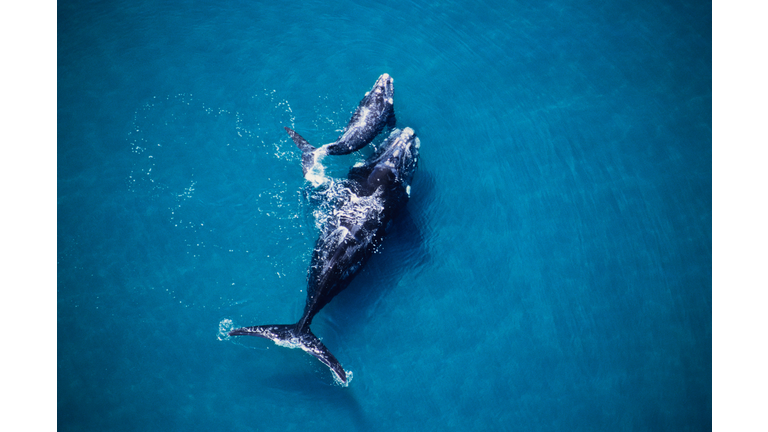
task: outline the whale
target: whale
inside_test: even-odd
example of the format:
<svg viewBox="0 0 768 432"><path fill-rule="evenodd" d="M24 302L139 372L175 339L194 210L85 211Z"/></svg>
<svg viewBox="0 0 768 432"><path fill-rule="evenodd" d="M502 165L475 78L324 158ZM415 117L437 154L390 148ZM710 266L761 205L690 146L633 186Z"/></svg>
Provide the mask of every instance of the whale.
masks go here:
<svg viewBox="0 0 768 432"><path fill-rule="evenodd" d="M370 91L365 94L346 126L335 142L316 147L312 145L294 130L288 127L283 127L302 152L302 167L305 176L324 155L343 155L352 153L362 148L368 144L387 127L394 128L396 123L393 101L394 93L393 78L385 72L378 79Z"/></svg>
<svg viewBox="0 0 768 432"><path fill-rule="evenodd" d="M230 336L247 335L270 339L280 346L302 349L329 367L335 380L345 386L348 382L348 375L339 361L310 329L313 318L337 295L348 287L350 283L380 246L391 223L406 205L410 197L412 180L418 164L420 142L413 129L407 127L401 130L395 128L370 157L350 168L346 179L339 182L334 196L331 215L323 226L314 247L308 272L307 295L303 313L298 322L291 324L276 324L237 328L228 332Z"/></svg>

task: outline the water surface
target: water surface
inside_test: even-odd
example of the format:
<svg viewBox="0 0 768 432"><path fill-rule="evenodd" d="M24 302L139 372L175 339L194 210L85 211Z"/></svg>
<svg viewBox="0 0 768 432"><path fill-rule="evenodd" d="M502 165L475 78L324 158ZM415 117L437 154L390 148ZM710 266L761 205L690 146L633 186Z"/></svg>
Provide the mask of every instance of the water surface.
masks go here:
<svg viewBox="0 0 768 432"><path fill-rule="evenodd" d="M350 1L286 4L271 2L71 2L58 4L58 425L61 430L283 430L627 430L696 431L711 429L711 186L711 7L710 3L612 1L595 5L560 0L542 3L476 1L376 3ZM421 138L421 159L407 212L355 282L316 317L312 328L354 377L347 389L335 385L327 368L303 352L277 347L269 341L221 338L219 324L250 325L296 321L303 309L307 268L318 231L309 185L301 176L300 154L282 128L289 125L315 144L334 141L364 94L383 71L394 76L397 125L412 127ZM341 176L371 150L328 160L328 175Z"/></svg>

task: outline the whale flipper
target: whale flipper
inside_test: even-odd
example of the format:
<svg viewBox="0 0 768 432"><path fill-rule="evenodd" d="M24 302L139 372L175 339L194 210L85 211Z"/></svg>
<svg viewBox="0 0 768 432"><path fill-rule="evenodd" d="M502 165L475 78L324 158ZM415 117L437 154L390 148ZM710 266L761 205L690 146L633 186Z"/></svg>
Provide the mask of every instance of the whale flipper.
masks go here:
<svg viewBox="0 0 768 432"><path fill-rule="evenodd" d="M394 108L388 118L387 123L387 127L394 129L396 125L396 118L394 110Z"/></svg>
<svg viewBox="0 0 768 432"><path fill-rule="evenodd" d="M308 143L304 138L289 127L283 127L302 152L302 165L303 173L306 177L307 172L312 169L315 163L317 148Z"/></svg>
<svg viewBox="0 0 768 432"><path fill-rule="evenodd" d="M347 379L346 373L338 361L318 338L306 327L302 330L299 329L297 323L293 325L266 325L240 328L232 330L228 334L232 336L247 335L260 337L269 339L273 341L278 345L291 348L299 348L317 358L331 369L337 379L346 385Z"/></svg>

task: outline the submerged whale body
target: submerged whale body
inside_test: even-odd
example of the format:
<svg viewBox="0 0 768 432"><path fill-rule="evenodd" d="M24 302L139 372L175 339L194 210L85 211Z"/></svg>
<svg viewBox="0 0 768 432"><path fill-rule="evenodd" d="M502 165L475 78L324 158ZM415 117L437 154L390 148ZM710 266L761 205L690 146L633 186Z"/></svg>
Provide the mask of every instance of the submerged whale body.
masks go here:
<svg viewBox="0 0 768 432"><path fill-rule="evenodd" d="M314 166L318 157L326 155L342 155L349 154L360 149L369 143L388 126L394 128L396 121L393 103L394 90L393 79L385 72L377 80L373 87L360 102L342 133L334 143L326 144L318 148L311 145L300 135L290 128L284 127L291 138L302 151L302 165L304 176Z"/></svg>
<svg viewBox="0 0 768 432"><path fill-rule="evenodd" d="M309 270L306 303L303 314L297 323L285 325L267 325L239 328L229 332L229 336L250 335L270 339L279 345L302 349L317 358L332 370L337 380L343 383L347 383L347 374L339 362L310 330L310 325L314 316L338 294L346 288L381 243L386 234L389 223L408 202L410 194L410 185L418 163L419 141L411 127L403 130L395 129L375 153L364 162L350 169L347 179L341 183L341 198L334 202L332 216L325 224L315 245Z"/></svg>

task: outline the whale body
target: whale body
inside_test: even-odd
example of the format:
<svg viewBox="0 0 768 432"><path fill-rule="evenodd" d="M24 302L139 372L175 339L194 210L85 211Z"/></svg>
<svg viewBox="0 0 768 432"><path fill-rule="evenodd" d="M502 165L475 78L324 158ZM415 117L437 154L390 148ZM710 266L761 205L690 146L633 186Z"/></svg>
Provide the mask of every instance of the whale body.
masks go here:
<svg viewBox="0 0 768 432"><path fill-rule="evenodd" d="M302 152L302 165L304 176L316 164L318 159L325 155L342 155L349 154L362 148L370 142L387 127L395 128L396 120L394 109L394 89L392 76L384 72L377 80L373 87L360 102L342 133L335 142L324 145L318 148L310 144L300 135L289 127L285 127L286 131Z"/></svg>
<svg viewBox="0 0 768 432"><path fill-rule="evenodd" d="M324 225L314 247L308 274L307 296L304 312L296 324L262 325L235 329L229 332L229 336L248 335L267 338L282 346L301 349L316 357L331 369L336 379L343 384L347 384L347 374L341 364L310 330L310 325L315 315L337 295L345 289L376 250L386 235L388 225L406 205L410 196L410 185L418 164L420 143L411 127L401 130L395 129L375 152L366 161L351 168L346 179L339 184L339 193L334 201L332 215Z"/></svg>

